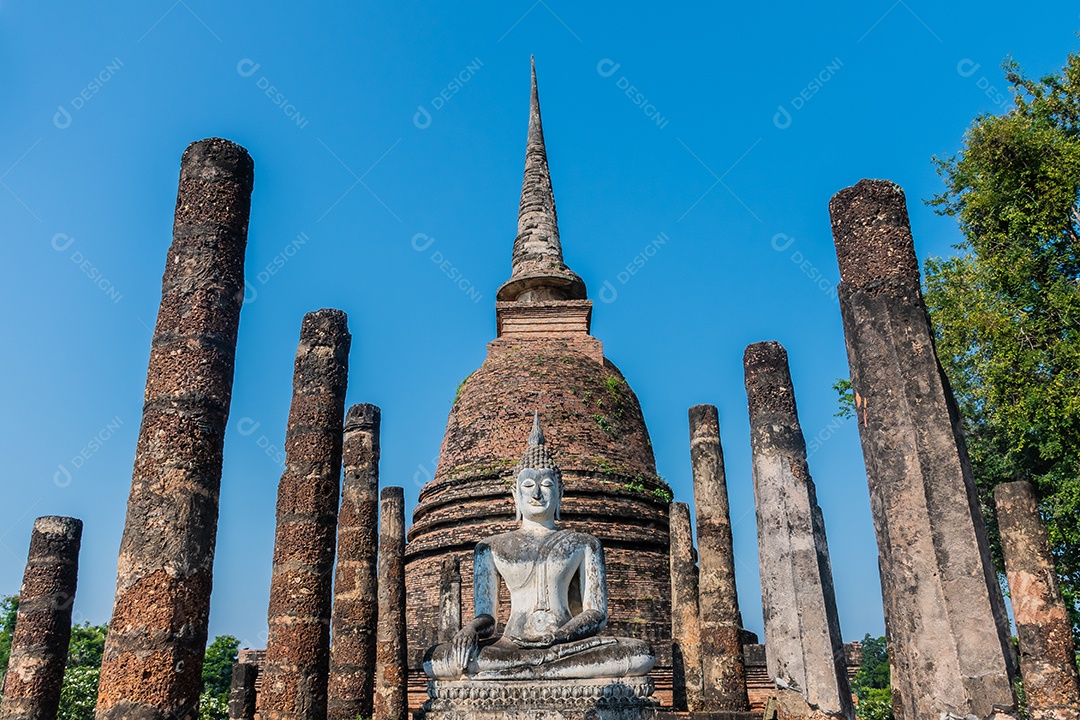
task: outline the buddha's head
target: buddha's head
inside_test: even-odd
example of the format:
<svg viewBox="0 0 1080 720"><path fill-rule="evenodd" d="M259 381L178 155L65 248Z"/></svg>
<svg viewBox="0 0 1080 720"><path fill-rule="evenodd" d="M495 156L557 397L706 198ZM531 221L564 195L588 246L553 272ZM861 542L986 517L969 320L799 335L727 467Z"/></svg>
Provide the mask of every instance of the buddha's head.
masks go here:
<svg viewBox="0 0 1080 720"><path fill-rule="evenodd" d="M534 417L534 425L530 435L528 448L515 469L516 477L513 494L519 520L524 519L539 523L549 522L559 517L559 509L563 490L560 470L548 451L537 413Z"/></svg>

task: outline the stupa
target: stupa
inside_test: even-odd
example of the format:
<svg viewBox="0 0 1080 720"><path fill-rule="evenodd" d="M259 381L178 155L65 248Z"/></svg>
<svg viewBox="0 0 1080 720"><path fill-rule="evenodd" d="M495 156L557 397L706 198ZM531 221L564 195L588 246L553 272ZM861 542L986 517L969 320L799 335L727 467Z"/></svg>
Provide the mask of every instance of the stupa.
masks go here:
<svg viewBox="0 0 1080 720"><path fill-rule="evenodd" d="M607 633L646 640L656 652L656 673L663 677L671 665L668 509L672 491L656 472L654 454L638 400L617 367L604 356L602 342L590 334L592 306L583 281L564 262L544 139L534 65L524 175L510 279L499 288L496 298L496 338L489 342L485 362L462 383L451 409L435 476L420 492L406 551L409 665L418 674L425 650L439 642L439 580L444 562L455 558L460 562L463 618L472 618L473 550L480 539L515 528L515 508L510 493L522 447L526 446L534 410L539 409L565 484L561 525L598 538L605 548L609 599ZM510 597L501 589L499 625L505 623Z"/></svg>

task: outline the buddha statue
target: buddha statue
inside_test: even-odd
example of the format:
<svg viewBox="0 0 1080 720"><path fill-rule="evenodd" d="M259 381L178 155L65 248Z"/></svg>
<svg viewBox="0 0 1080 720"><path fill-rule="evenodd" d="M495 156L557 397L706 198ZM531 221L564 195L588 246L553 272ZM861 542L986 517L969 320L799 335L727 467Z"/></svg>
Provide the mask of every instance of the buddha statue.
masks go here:
<svg viewBox="0 0 1080 720"><path fill-rule="evenodd" d="M563 489L561 475L546 446L537 413L525 455L515 469L516 479L512 492L521 527L480 541L474 550L474 618L455 634L451 641L431 648L423 666L428 676L440 680L556 680L633 677L645 675L652 667L655 659L648 644L636 639L599 636L607 621L607 595L603 549L595 537L556 526ZM501 637L494 638L500 577L510 593L510 614Z"/></svg>

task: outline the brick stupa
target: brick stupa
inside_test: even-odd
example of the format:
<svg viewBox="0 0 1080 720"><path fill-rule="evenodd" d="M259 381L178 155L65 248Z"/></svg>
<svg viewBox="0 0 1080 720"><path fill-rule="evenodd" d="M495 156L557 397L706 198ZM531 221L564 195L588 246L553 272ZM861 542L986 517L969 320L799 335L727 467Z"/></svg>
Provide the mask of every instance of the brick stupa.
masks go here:
<svg viewBox="0 0 1080 720"><path fill-rule="evenodd" d="M463 383L451 409L435 478L421 489L406 552L409 666L418 670L425 650L439 641L439 572L448 558L460 559L463 619L472 618L472 553L479 539L516 527L511 492L514 468L527 444L534 411L538 409L554 458L561 468L566 487L560 525L596 536L605 546L610 617L605 633L640 638L652 643L661 677L671 668L668 508L670 489L656 473L653 450L637 398L615 365L603 356L602 342L589 334L592 306L583 281L564 264L543 135L534 67L524 177L510 279L498 290L496 306L497 338L489 343L486 361ZM505 587L501 589L500 627L509 606Z"/></svg>

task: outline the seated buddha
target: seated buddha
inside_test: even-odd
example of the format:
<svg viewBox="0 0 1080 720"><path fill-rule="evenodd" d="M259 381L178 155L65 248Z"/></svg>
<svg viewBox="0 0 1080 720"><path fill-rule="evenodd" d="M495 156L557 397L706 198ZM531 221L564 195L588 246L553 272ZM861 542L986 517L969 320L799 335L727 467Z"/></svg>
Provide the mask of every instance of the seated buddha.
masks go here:
<svg viewBox="0 0 1080 720"><path fill-rule="evenodd" d="M595 537L556 526L563 489L561 475L548 450L536 416L527 451L516 469L517 477L512 493L521 527L480 541L474 550L474 618L448 642L431 648L423 666L428 676L441 680L498 680L615 678L645 675L652 667L655 659L648 644L639 640L598 635L607 623L607 596L603 548ZM500 577L510 592L510 613L501 637L494 638Z"/></svg>

